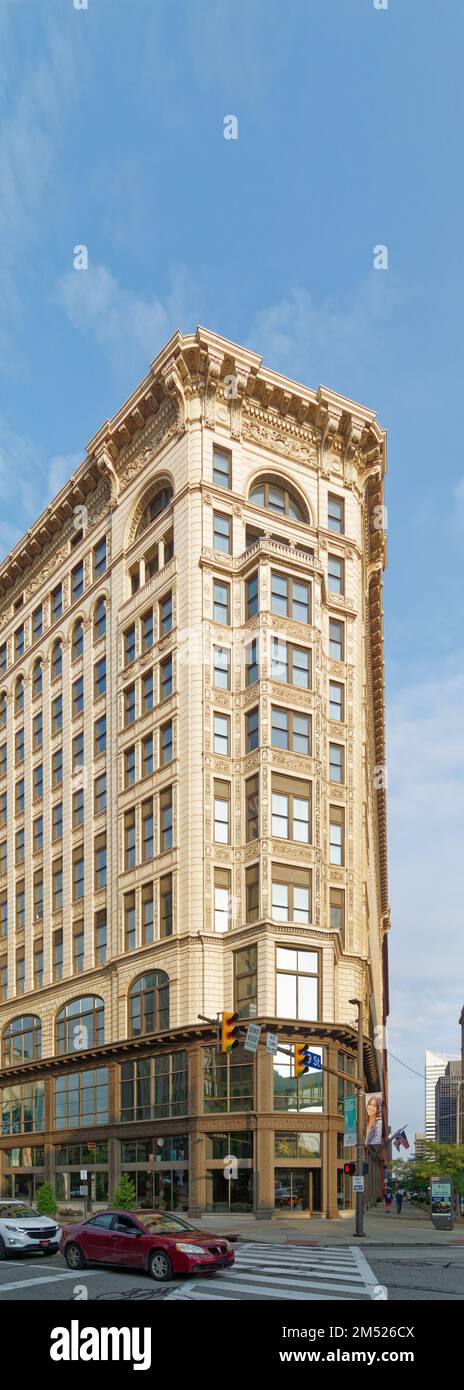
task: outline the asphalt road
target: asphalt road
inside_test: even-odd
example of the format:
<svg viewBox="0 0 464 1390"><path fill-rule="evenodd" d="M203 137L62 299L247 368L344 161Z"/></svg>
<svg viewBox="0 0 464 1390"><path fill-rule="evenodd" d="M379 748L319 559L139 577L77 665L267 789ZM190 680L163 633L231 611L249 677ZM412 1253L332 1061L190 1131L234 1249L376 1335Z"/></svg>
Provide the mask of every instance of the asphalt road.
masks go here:
<svg viewBox="0 0 464 1390"><path fill-rule="evenodd" d="M182 1279L160 1287L139 1271L89 1268L79 1273L69 1271L60 1255L49 1257L38 1256L10 1259L0 1263L0 1303L11 1301L122 1301L126 1299L145 1301L161 1300L175 1288L182 1288ZM387 1287L389 1301L462 1301L464 1297L464 1247L439 1247L370 1248L364 1251L379 1283ZM205 1290L210 1286L212 1294L216 1280L206 1281Z"/></svg>

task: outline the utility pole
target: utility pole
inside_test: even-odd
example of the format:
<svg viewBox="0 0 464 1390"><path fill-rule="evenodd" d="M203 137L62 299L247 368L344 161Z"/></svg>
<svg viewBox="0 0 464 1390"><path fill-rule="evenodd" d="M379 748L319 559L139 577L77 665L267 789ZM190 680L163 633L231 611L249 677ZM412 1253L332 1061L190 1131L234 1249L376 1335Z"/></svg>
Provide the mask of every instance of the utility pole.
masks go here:
<svg viewBox="0 0 464 1390"><path fill-rule="evenodd" d="M362 1101L364 1071L363 1048L363 1010L362 1001L358 999L353 999L348 1002L356 1005L358 1010L357 1078L358 1082L357 1101L357 1152L356 1175L363 1178L364 1154L364 1142L363 1127L364 1117ZM364 1191L356 1191L356 1227L355 1236L364 1237Z"/></svg>

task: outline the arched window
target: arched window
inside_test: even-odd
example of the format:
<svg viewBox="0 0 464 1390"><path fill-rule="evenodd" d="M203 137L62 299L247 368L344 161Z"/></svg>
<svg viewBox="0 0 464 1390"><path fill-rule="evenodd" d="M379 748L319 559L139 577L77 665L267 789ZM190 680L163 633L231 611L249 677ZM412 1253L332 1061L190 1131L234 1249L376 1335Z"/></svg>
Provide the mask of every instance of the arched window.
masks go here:
<svg viewBox="0 0 464 1390"><path fill-rule="evenodd" d="M62 644L61 640L57 640L54 645L52 651L51 674L52 681L62 677Z"/></svg>
<svg viewBox="0 0 464 1390"><path fill-rule="evenodd" d="M74 626L72 638L72 662L83 656L84 631L82 619L79 619Z"/></svg>
<svg viewBox="0 0 464 1390"><path fill-rule="evenodd" d="M24 680L22 676L19 676L16 682L15 688L14 707L15 715L23 712L24 708Z"/></svg>
<svg viewBox="0 0 464 1390"><path fill-rule="evenodd" d="M5 1028L3 1032L3 1066L41 1058L41 1035L42 1027L40 1019L33 1015L25 1015L12 1020Z"/></svg>
<svg viewBox="0 0 464 1390"><path fill-rule="evenodd" d="M2 691L0 695L0 727L5 727L7 722L7 699L6 692Z"/></svg>
<svg viewBox="0 0 464 1390"><path fill-rule="evenodd" d="M250 490L249 497L250 502L283 518L293 519L307 523L309 518L307 513L297 495L287 483L271 476L267 476L259 479L255 482Z"/></svg>
<svg viewBox="0 0 464 1390"><path fill-rule="evenodd" d="M136 1037L161 1031L169 1027L169 982L167 974L162 971L151 971L135 980L129 991L129 1028L130 1036Z"/></svg>
<svg viewBox="0 0 464 1390"><path fill-rule="evenodd" d="M43 677L43 672L42 661L40 658L34 663L32 682L33 699L37 697L42 693Z"/></svg>
<svg viewBox="0 0 464 1390"><path fill-rule="evenodd" d="M99 640L106 635L106 604L104 596L100 596L97 602L94 612L94 642L100 641Z"/></svg>
<svg viewBox="0 0 464 1390"><path fill-rule="evenodd" d="M88 1047L104 1042L104 1002L99 996L83 996L67 1003L59 1012L56 1019L56 1052L60 1055L84 1050Z"/></svg>
<svg viewBox="0 0 464 1390"><path fill-rule="evenodd" d="M173 497L173 489L169 484L164 483L154 491L145 506L137 528L136 538L138 538L169 505Z"/></svg>

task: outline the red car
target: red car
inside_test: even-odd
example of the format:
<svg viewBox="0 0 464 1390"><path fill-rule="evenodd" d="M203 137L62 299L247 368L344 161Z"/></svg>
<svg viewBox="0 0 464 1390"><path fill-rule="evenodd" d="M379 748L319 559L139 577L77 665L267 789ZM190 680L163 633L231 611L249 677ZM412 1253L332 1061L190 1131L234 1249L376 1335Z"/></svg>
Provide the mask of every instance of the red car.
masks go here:
<svg viewBox="0 0 464 1390"><path fill-rule="evenodd" d="M198 1230L174 1213L155 1211L140 1211L131 1213L109 1209L74 1225L63 1226L59 1249L71 1270L80 1270L88 1263L113 1264L119 1266L143 1269L158 1281L166 1281L176 1275L209 1274L234 1264L234 1253L227 1240Z"/></svg>

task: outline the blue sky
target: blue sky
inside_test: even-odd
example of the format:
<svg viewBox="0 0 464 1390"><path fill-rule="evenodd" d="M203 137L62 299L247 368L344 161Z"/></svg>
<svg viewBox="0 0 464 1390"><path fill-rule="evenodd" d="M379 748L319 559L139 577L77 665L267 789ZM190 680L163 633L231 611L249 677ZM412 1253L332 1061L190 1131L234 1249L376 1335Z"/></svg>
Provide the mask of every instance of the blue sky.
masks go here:
<svg viewBox="0 0 464 1390"><path fill-rule="evenodd" d="M388 520L389 562L385 585L389 765L391 937L391 1051L421 1074L425 1048L458 1051L458 1016L464 1000L462 905L464 640L462 628L462 550L464 537L463 356L462 14L452 0L392 0L381 12L368 0L195 0L90 0L86 9L74 9L74 0L0 0L0 554L7 552L83 456L85 443L125 398L176 326L190 332L198 322L258 351L269 365L316 388L321 382L374 408L389 432ZM423 1128L423 1082L392 1059L390 1073L391 1119ZM73 247L88 246L89 270L79 275L72 267ZM388 246L389 271L373 270L373 246ZM238 140L223 139L223 121L229 113L238 117Z"/></svg>

